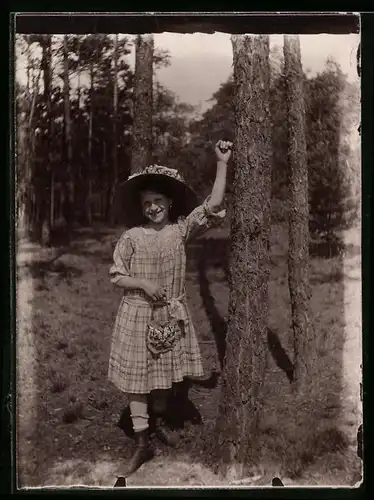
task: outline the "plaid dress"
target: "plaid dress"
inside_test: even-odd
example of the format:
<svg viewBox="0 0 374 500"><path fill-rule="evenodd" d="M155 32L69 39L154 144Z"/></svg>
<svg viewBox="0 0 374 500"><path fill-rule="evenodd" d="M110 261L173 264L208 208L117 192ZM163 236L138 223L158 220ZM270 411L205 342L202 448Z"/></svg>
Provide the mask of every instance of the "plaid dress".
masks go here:
<svg viewBox="0 0 374 500"><path fill-rule="evenodd" d="M181 300L187 314L187 321L185 325L185 333L171 351L164 353L157 359L153 358L146 345L147 326L151 320L164 321L169 318L169 310L167 306L155 307L142 290L125 290L116 317L113 331L109 362L108 378L117 388L126 393L146 394L155 389L169 389L173 383L181 382L185 376L203 376L203 368L199 346L186 301L185 296ZM116 245L113 256L114 262L109 272L113 285L123 276L129 276L139 279L146 279L166 288L168 300L181 297L185 292L186 259L185 246L191 239L210 228L213 224L224 216L224 212L212 213L205 202L184 218L179 218L177 223L170 224L161 232L153 231L143 227L135 227L124 232Z"/></svg>

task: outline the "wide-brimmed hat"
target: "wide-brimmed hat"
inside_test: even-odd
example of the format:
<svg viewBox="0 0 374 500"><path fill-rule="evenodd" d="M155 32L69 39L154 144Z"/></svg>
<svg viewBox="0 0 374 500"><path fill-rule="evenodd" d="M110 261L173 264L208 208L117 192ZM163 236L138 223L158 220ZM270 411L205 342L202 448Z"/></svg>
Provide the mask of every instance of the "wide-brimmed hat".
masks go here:
<svg viewBox="0 0 374 500"><path fill-rule="evenodd" d="M180 216L187 216L198 204L197 195L193 190L185 181L182 176L177 170L158 165L146 166L142 171L131 175L122 185L119 191L122 200L123 214L123 218L126 225L130 227L141 225L144 221L144 217L140 205L140 192L154 183L158 186L164 186L172 200L171 218L176 218Z"/></svg>

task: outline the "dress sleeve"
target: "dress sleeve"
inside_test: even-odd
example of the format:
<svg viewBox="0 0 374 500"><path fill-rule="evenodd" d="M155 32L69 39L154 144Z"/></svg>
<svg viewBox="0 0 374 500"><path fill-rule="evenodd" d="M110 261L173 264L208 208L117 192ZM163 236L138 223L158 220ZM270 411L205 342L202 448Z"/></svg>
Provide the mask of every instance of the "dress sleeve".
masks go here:
<svg viewBox="0 0 374 500"><path fill-rule="evenodd" d="M219 224L226 216L226 210L222 210L218 212L212 211L208 205L209 197L201 204L197 207L186 217L180 217L178 220L180 230L185 241L188 241L193 238L199 236L212 227Z"/></svg>
<svg viewBox="0 0 374 500"><path fill-rule="evenodd" d="M113 263L109 271L109 275L111 283L116 284L121 277L126 276L130 276L130 265L131 257L134 252L134 246L129 234L126 232L122 234L115 247L113 255Z"/></svg>

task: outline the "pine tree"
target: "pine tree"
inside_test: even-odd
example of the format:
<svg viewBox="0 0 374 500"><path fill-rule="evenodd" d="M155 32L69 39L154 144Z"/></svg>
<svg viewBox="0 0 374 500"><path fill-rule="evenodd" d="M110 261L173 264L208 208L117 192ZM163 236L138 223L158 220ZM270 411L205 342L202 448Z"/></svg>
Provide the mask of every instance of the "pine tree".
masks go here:
<svg viewBox="0 0 374 500"><path fill-rule="evenodd" d="M301 60L299 36L288 36L284 35L284 44L285 77L288 131L288 165L290 193L289 226L289 249L288 260L290 297L291 301L294 351L294 382L300 389L305 387L309 357L309 353L306 348L309 340L309 312L308 308L309 296L308 266L309 262L309 218L308 195L308 172L306 142L306 132L303 75Z"/></svg>
<svg viewBox="0 0 374 500"><path fill-rule="evenodd" d="M262 394L266 363L268 307L269 245L271 178L271 144L269 103L270 93L269 36L253 36L239 35L232 37L234 64L235 95L234 186L234 199L230 238L231 242L229 270L230 297L228 327L226 339L227 343L218 416L216 426L216 451L221 471L234 478L243 476L256 458L256 440L258 423L262 408Z"/></svg>

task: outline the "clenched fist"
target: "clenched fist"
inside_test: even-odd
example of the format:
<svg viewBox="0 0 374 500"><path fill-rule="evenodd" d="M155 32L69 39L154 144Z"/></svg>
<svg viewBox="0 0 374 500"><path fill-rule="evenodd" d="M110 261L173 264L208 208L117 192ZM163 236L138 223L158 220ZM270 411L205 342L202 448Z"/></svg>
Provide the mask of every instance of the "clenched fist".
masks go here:
<svg viewBox="0 0 374 500"><path fill-rule="evenodd" d="M228 141L219 140L216 144L215 148L216 158L217 156L217 161L222 161L226 163L227 163L231 155L232 146L232 142Z"/></svg>

